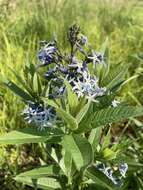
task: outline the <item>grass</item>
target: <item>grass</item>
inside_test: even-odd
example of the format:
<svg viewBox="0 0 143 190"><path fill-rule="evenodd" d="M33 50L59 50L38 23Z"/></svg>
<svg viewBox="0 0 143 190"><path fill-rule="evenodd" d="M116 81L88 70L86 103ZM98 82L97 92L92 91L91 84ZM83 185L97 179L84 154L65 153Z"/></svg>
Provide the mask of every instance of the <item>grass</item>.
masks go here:
<svg viewBox="0 0 143 190"><path fill-rule="evenodd" d="M141 1L127 1L90 0L86 1L84 0L54 0L50 1L42 0L21 1L15 0L2 1L0 3L0 67L0 81L4 80L5 76L15 81L16 80L10 71L9 67L14 69L23 76L22 69L27 62L31 62L36 63L36 53L38 49L38 41L57 37L60 42L61 40L61 47L66 49L68 45L67 45L64 37L68 27L74 23L78 23L86 35L89 36L89 40L92 46L99 50L101 45L106 40L107 36L109 40L110 60L111 64L116 64L120 62L130 66L127 78L133 77L133 80L130 80L123 89L120 96L123 101L127 100L130 104L142 106L143 104L143 52L143 23L142 19L143 15L143 5ZM0 134L15 128L20 128L26 126L20 114L23 106L18 99L2 85L0 87ZM2 182L2 190L9 189L15 190L20 188L14 184L11 178L15 169L11 167L11 162L16 162L17 152L15 148L11 147L8 149L13 150L9 155L7 147L0 149L0 171L4 171L8 177L5 177L6 184ZM133 131L134 135L129 137L134 139L133 144L133 151L137 156L137 161L142 163L143 155L141 151L143 139L141 126L143 126L142 122L137 120L132 120L130 127ZM128 177L129 181L134 180L133 185L129 184L127 188L132 190L136 189L139 190L143 189L143 180L142 182L143 173L138 176L134 173ZM6 170L3 169L6 163L8 165ZM11 161L7 161L8 157ZM135 139L139 139L136 142Z"/></svg>

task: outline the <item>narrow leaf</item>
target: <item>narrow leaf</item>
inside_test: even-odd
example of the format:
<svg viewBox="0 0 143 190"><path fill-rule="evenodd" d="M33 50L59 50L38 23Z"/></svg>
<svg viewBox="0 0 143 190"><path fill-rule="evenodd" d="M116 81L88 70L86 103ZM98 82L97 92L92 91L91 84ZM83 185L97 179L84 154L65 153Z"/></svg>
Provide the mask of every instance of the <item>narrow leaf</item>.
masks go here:
<svg viewBox="0 0 143 190"><path fill-rule="evenodd" d="M112 88L121 81L123 80L123 78L127 72L128 68L126 65L113 65L111 69L107 76L102 80L101 85L101 86L105 86L108 88L106 89L110 89Z"/></svg>
<svg viewBox="0 0 143 190"><path fill-rule="evenodd" d="M45 131L39 131L38 129L34 128L25 128L23 129L15 130L0 136L0 144L17 144L34 143L43 142L48 141L46 140L52 141L53 138L57 138L62 136L63 135L61 131L57 129L45 129Z"/></svg>
<svg viewBox="0 0 143 190"><path fill-rule="evenodd" d="M66 86L68 98L68 102L70 107L71 113L74 114L76 110L76 108L78 104L78 99L77 95L73 92L71 85L69 84L67 80L64 80L64 82Z"/></svg>
<svg viewBox="0 0 143 190"><path fill-rule="evenodd" d="M33 179L30 177L22 177L18 176L16 177L15 178L16 182L17 181L25 184L35 188L38 188L46 190L54 190L58 189L56 190L61 190L61 187L57 180L53 178L49 178L47 176L47 178L45 177L37 179Z"/></svg>
<svg viewBox="0 0 143 190"><path fill-rule="evenodd" d="M60 167L58 167L54 165L49 165L51 166L44 166L33 169L29 171L24 172L19 174L18 177L29 177L33 179L37 179L43 177L55 176L59 175L60 171L61 172L59 168Z"/></svg>
<svg viewBox="0 0 143 190"><path fill-rule="evenodd" d="M90 133L89 139L88 140L90 143L94 152L96 151L97 147L99 144L101 136L102 130L102 128L94 128L96 129L92 129Z"/></svg>
<svg viewBox="0 0 143 190"><path fill-rule="evenodd" d="M23 100L28 101L33 101L34 99L27 93L19 87L14 83L13 82L8 80L9 81L5 81L4 84L12 91L17 95L21 97Z"/></svg>
<svg viewBox="0 0 143 190"><path fill-rule="evenodd" d="M68 135L64 136L63 143L63 145L66 151L70 153L75 164L78 170L87 166L91 163L93 159L93 155L92 148L89 142L84 138L79 135L75 135L76 134L72 135Z"/></svg>
<svg viewBox="0 0 143 190"><path fill-rule="evenodd" d="M32 91L29 87L27 83L23 80L21 76L17 74L17 73L14 69L10 68L9 68L16 78L19 83L24 87L27 92L29 92L29 94L32 94Z"/></svg>
<svg viewBox="0 0 143 190"><path fill-rule="evenodd" d="M76 130L78 128L78 124L75 118L64 110L65 109L60 108L56 103L51 100L48 100L48 104L52 106L56 109L56 111L59 115L68 125L67 127L71 129L72 130Z"/></svg>
<svg viewBox="0 0 143 190"><path fill-rule="evenodd" d="M79 112L76 117L77 122L80 123L81 122L83 118L86 114L87 113L90 106L90 102L91 104L90 100L88 103L83 106L83 107Z"/></svg>

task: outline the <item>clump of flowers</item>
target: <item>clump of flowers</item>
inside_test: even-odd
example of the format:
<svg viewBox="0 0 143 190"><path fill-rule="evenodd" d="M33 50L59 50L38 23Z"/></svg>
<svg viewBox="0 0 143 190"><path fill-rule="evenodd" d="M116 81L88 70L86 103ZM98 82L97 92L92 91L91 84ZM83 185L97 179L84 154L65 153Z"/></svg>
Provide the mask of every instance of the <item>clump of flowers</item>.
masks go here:
<svg viewBox="0 0 143 190"><path fill-rule="evenodd" d="M103 64L103 55L99 53L97 53L91 49L88 50L88 54L84 49L84 46L87 46L87 41L88 43L87 37L80 33L80 28L75 25L70 28L68 35L68 37L71 47L71 53L69 54L62 54L60 50L59 51L57 43L56 41L50 42L45 42L44 40L43 45L41 49L38 54L38 57L40 62L39 66L48 66L47 71L44 75L47 80L53 84L50 90L52 91L53 87L57 89L57 96L53 93L53 97L57 98L56 97L60 95L65 92L64 89L65 88L64 83L62 78L64 78L68 80L72 87L73 91L77 94L79 98L85 96L85 98L90 98L94 99L99 96L103 96L106 92L106 88L99 87L98 80L98 78L94 75L91 76L90 71L88 67L89 63L93 65L97 63L99 64Z"/></svg>
<svg viewBox="0 0 143 190"><path fill-rule="evenodd" d="M47 41L43 41L40 43L41 47L38 53L39 64L36 66L38 71L41 67L45 67L47 71L43 74L43 78L48 82L49 86L49 90L48 99L57 99L63 96L66 92L66 87L64 83L65 78L69 83L79 99L84 97L91 100L97 102L96 98L102 96L106 93L106 87L100 87L98 77L90 73L89 65L91 65L94 70L96 64L103 64L103 56L101 53L97 52L90 48L86 51L83 49L88 46L88 41L87 37L80 33L80 28L74 24L69 30L68 35L68 39L70 43L71 49L69 54L61 53L56 40L48 42ZM56 121L56 112L53 112L53 109L45 105L32 103L24 111L25 119L30 123L34 123L42 129L46 127L51 127Z"/></svg>
<svg viewBox="0 0 143 190"><path fill-rule="evenodd" d="M33 123L35 125L40 129L42 130L43 128L48 127L52 127L54 124L56 119L56 115L54 109L51 107L46 107L42 105L31 104L29 105L25 108L25 109L22 114L25 116L25 120L29 123Z"/></svg>
<svg viewBox="0 0 143 190"><path fill-rule="evenodd" d="M79 98L80 97L86 96L88 98L94 100L92 101L96 101L95 98L101 96L103 96L105 94L106 90L105 86L104 88L100 88L98 85L98 79L96 77L92 77L91 78L90 73L89 73L85 71L83 73L83 78L82 80L78 79L77 80L77 81L72 80L73 84L73 87L74 93L75 91Z"/></svg>
<svg viewBox="0 0 143 190"><path fill-rule="evenodd" d="M121 186L123 185L122 178L123 178L127 177L125 176L128 169L128 165L127 163L123 163L119 164L118 169L116 170L113 169L113 167L107 166L103 163L98 164L96 165L97 169L106 175L107 177L108 178L116 185L120 187ZM117 174L118 172L118 176Z"/></svg>
<svg viewBox="0 0 143 190"><path fill-rule="evenodd" d="M38 53L38 57L39 63L37 66L37 70L44 67L46 71L44 71L43 77L48 84L49 88L48 99L57 100L65 96L67 92L66 86L63 80L67 80L70 85L71 85L72 91L76 94L78 99L84 98L94 102L99 103L98 98L110 93L110 91L107 91L106 87L101 87L99 84L99 78L95 74L96 70L96 66L99 64L104 65L104 58L103 54L96 51L88 47L88 41L87 37L80 33L80 29L77 25L73 25L69 30L68 34L68 38L70 45L70 53L62 53L58 46L57 40L49 41L43 41L40 43L41 47ZM47 105L34 103L30 103L27 107L23 112L25 116L25 120L29 123L34 123L38 128L42 130L48 127L53 127L56 122L57 117L55 109L51 106ZM120 186L122 185L121 177L125 177L128 167L127 163L120 164L118 168L120 175L115 176L112 168L102 163L96 166L98 170L105 174L115 185ZM112 100L110 107L117 107L120 102L116 100Z"/></svg>
<svg viewBox="0 0 143 190"><path fill-rule="evenodd" d="M106 54L106 48L100 53L89 46L89 40L81 33L80 29L76 24L69 28L67 35L70 46L69 52L63 52L59 47L57 40L47 41L40 42L40 49L38 53L38 61L37 65L31 64L25 66L24 74L25 80L14 71L13 72L21 85L21 87L9 80L4 84L23 100L26 106L22 114L28 124L33 124L25 129L15 131L10 139L11 134L8 134L8 140L10 144L19 143L39 143L43 158L40 157L40 161L47 164L38 170L39 172L35 177L35 170L29 173L26 172L19 175L15 178L18 181L30 185L35 188L46 189L74 189L78 190L95 189L100 186L110 190L121 186L128 170L128 164L123 160L129 160L130 158L125 159L125 154L123 151L130 146L128 142L119 140L116 144L116 136L112 138L110 130L112 123L119 122L120 120L142 115L143 111L141 108L123 105L115 97L124 82L125 69L122 64L115 67L109 67L107 59ZM5 142L6 136L0 140L1 143Z"/></svg>

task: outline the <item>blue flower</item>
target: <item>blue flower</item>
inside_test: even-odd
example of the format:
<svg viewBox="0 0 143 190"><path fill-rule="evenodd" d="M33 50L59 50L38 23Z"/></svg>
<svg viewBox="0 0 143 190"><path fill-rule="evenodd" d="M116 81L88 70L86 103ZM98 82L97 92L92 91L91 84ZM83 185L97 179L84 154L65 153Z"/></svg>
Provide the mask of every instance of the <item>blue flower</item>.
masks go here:
<svg viewBox="0 0 143 190"><path fill-rule="evenodd" d="M90 99L93 99L99 96L103 96L106 91L106 88L100 88L98 85L98 79L95 77L91 77L89 73L90 72L84 71L82 77L83 78L80 78L76 81L74 81L72 79L73 84L74 82L73 88L73 92L74 90L76 94L77 92L78 97L82 97L84 96Z"/></svg>
<svg viewBox="0 0 143 190"><path fill-rule="evenodd" d="M88 42L88 38L85 36L81 34L81 45L86 45Z"/></svg>
<svg viewBox="0 0 143 190"><path fill-rule="evenodd" d="M122 163L119 165L119 169L121 176L125 178L126 173L128 169L128 164L126 163Z"/></svg>
<svg viewBox="0 0 143 190"><path fill-rule="evenodd" d="M82 74L84 70L85 72L87 69L87 65L86 61L80 61L75 57L72 58L72 63L67 66L72 70L75 70L77 73Z"/></svg>
<svg viewBox="0 0 143 190"><path fill-rule="evenodd" d="M25 120L29 123L34 123L38 128L42 130L43 129L46 127L52 127L55 123L56 119L56 115L54 109L51 107L47 107L42 105L38 105L37 107L37 105L33 103L26 107L22 114L25 116Z"/></svg>
<svg viewBox="0 0 143 190"><path fill-rule="evenodd" d="M97 63L102 63L103 61L103 55L100 53L94 51L94 50L90 50L92 51L92 54L87 57L88 59L92 61L94 65L99 64Z"/></svg>
<svg viewBox="0 0 143 190"><path fill-rule="evenodd" d="M79 39L78 39L76 44L78 48L79 47L87 45L88 41L88 38L82 34L80 34Z"/></svg>
<svg viewBox="0 0 143 190"><path fill-rule="evenodd" d="M113 100L111 104L113 108L114 107L115 107L119 106L117 105L121 103L117 100Z"/></svg>
<svg viewBox="0 0 143 190"><path fill-rule="evenodd" d="M38 58L42 64L43 65L48 65L53 61L55 57L55 53L57 52L57 48L54 42L52 44L52 42L47 44L39 51L38 56Z"/></svg>
<svg viewBox="0 0 143 190"><path fill-rule="evenodd" d="M100 163L96 165L96 168L107 176L113 183L119 187L121 187L123 185L122 178L123 176L125 179L125 175L128 169L128 165L125 163L120 164L118 169L120 173L119 176L115 176L114 171L111 167L105 167L107 166L103 163Z"/></svg>
<svg viewBox="0 0 143 190"><path fill-rule="evenodd" d="M51 69L53 68L51 68L44 74L45 78L50 80L51 79L56 78L56 68Z"/></svg>
<svg viewBox="0 0 143 190"><path fill-rule="evenodd" d="M67 75L69 73L69 69L63 66L59 67L59 70L62 74Z"/></svg>

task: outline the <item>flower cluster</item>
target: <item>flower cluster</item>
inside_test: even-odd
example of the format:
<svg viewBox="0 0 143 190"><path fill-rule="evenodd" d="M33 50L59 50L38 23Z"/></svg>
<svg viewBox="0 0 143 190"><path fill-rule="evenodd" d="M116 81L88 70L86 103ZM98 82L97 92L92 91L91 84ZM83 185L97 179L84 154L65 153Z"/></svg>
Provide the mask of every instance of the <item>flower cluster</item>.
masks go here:
<svg viewBox="0 0 143 190"><path fill-rule="evenodd" d="M56 61L54 58L58 57L56 55L57 51L56 44L53 40L53 42L46 43L48 42L44 41L42 42L41 43L42 46L41 49L38 54L38 57L43 66L49 65L51 63Z"/></svg>
<svg viewBox="0 0 143 190"><path fill-rule="evenodd" d="M107 168L106 165L103 163L101 163L97 165L96 168L107 176L114 184L118 186L122 186L123 182L122 183L122 178L125 178L126 173L128 169L128 167L127 163L123 163L119 164L118 169L119 170L115 171L110 167L108 166ZM118 176L113 173L117 173L116 172L118 171L119 175Z"/></svg>
<svg viewBox="0 0 143 190"><path fill-rule="evenodd" d="M44 75L45 81L48 86L49 91L48 98L51 99L56 99L61 97L66 94L66 87L64 81L65 78L68 81L72 88L73 92L76 93L78 98L84 97L93 101L97 101L96 98L102 96L106 93L106 87L100 87L99 84L98 78L92 74L92 76L90 71L91 67L93 72L96 64L103 63L103 55L98 52L96 52L90 48L88 48L88 41L87 37L80 33L80 30L78 26L74 25L69 30L68 34L68 38L71 48L69 53L61 53L56 40L50 41L51 42L43 41L41 43L41 47L38 53L38 57L39 63L37 66L37 70L44 66ZM45 127L49 127L56 122L56 114L50 106L46 106L43 101L42 104L32 103L24 110L25 118L29 123L34 123L42 129Z"/></svg>
<svg viewBox="0 0 143 190"><path fill-rule="evenodd" d="M104 88L100 88L98 85L98 79L95 77L91 77L89 73L85 71L83 72L83 76L82 80L78 79L77 81L73 81L74 87L73 85L73 90L77 93L78 97L83 97L84 95L88 97L89 98L93 99L99 96L103 96L106 91L106 90L105 86Z"/></svg>
<svg viewBox="0 0 143 190"><path fill-rule="evenodd" d="M56 115L54 109L51 107L46 107L42 105L31 104L29 105L25 108L25 109L22 114L25 116L25 120L29 123L31 123L35 124L38 128L42 130L43 128L48 127L52 127L54 124L56 119Z"/></svg>
<svg viewBox="0 0 143 190"><path fill-rule="evenodd" d="M50 97L55 98L59 97L60 96L65 92L65 88L64 83L62 78L64 78L69 81L71 85L73 90L78 96L78 98L85 96L86 98L90 98L95 101L96 97L104 95L106 91L106 88L99 87L98 80L98 78L94 76L91 76L88 66L90 63L94 66L98 63L102 63L103 61L103 55L94 51L95 50L89 49L88 53L84 50L84 46L86 46L88 42L88 39L84 35L80 33L80 28L75 25L69 29L68 38L71 45L71 53L69 54L62 54L58 48L56 41L50 42L46 42L42 43L42 47L40 51L39 52L38 57L41 64L39 65L44 66L48 66L47 72L44 75L46 79L50 82ZM82 60L77 57L81 57L82 55Z"/></svg>

